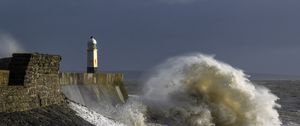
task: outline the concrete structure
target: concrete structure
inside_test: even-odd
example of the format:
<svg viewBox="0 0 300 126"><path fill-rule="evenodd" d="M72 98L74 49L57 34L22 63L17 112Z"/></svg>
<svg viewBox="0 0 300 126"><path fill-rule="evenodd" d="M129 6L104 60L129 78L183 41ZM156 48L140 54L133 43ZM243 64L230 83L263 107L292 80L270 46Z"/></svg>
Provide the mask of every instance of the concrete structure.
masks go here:
<svg viewBox="0 0 300 126"><path fill-rule="evenodd" d="M23 111L30 110L36 108L43 107L55 104L61 104L65 103L65 98L62 92L62 88L70 85L87 85L83 88L87 87L93 89L91 92L98 96L110 96L109 98L113 99L114 102L125 102L128 96L123 84L123 75L119 74L109 73L111 74L103 73L99 73L95 74L91 73L59 73L59 68L61 57L57 55L53 55L33 53L24 53L20 54L13 54L13 58L6 58L5 61L9 61L9 63L5 62L1 63L2 59L0 59L0 66L4 66L2 67L9 70L0 70L0 112L8 112Z"/></svg>
<svg viewBox="0 0 300 126"><path fill-rule="evenodd" d="M96 73L98 68L98 55L97 42L93 36L91 36L89 41L88 42L87 57L87 72L90 73Z"/></svg>
<svg viewBox="0 0 300 126"><path fill-rule="evenodd" d="M96 101L100 102L104 100L109 101L114 104L120 103L124 103L128 99L128 95L123 83L123 74L119 73L92 73L94 74L88 73L60 73L59 76L59 82L64 88L62 89L66 89L70 88L70 90L64 90L65 95L72 100L73 100L84 105L87 105L89 101L90 97L89 98L85 98L83 97L87 97L87 91L89 95L95 96L97 96L93 98L93 102Z"/></svg>

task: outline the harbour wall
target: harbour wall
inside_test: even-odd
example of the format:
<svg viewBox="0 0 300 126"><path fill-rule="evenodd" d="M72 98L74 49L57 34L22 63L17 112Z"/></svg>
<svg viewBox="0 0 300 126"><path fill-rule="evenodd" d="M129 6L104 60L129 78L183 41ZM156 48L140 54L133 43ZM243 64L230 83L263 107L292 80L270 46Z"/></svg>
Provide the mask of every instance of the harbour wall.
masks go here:
<svg viewBox="0 0 300 126"><path fill-rule="evenodd" d="M70 99L85 105L89 102L93 102L90 100L97 101L103 101L103 100L112 102L113 103L124 103L128 99L128 95L126 90L125 89L123 81L123 74L119 73L74 73L70 72L68 73L60 73L59 76L59 82L63 89L64 94ZM86 94L87 91L90 95L88 97ZM93 99L90 98L93 97Z"/></svg>
<svg viewBox="0 0 300 126"><path fill-rule="evenodd" d="M93 97L97 97L98 100L102 100L105 98L111 100L115 103L121 103L125 102L128 96L123 83L123 75L119 73L98 73L94 74L82 73L60 73L59 70L61 58L59 55L53 55L34 53L18 53L9 58L5 58L5 60L0 59L0 65L2 69L0 69L0 112L10 112L31 110L35 108L44 107L55 104L65 104L66 96L69 95L67 98L77 97L71 92L75 87L79 90L79 96L82 92L82 89L88 89ZM83 102L87 102L86 98L82 97L81 99ZM69 88L71 90L65 90Z"/></svg>

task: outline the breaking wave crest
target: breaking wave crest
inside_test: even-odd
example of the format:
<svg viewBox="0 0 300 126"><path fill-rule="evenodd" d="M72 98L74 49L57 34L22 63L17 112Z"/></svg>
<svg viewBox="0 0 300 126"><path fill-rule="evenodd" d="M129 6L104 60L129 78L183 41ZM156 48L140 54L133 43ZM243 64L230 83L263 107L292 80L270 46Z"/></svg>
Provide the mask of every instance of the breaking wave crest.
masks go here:
<svg viewBox="0 0 300 126"><path fill-rule="evenodd" d="M196 54L186 56L171 58L164 63L158 66L148 79L145 81L145 85L143 99L149 110L149 119L155 122L168 125L212 126L280 126L281 124L277 110L275 108L281 107L275 102L279 99L267 89L261 86L256 85L249 81L243 71L232 67L232 66L216 60L211 56L200 54Z"/></svg>

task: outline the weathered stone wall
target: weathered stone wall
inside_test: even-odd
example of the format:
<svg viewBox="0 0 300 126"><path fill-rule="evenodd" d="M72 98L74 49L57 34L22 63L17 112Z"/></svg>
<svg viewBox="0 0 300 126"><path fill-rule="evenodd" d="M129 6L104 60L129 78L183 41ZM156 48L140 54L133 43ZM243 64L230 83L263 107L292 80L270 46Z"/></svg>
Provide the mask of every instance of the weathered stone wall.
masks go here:
<svg viewBox="0 0 300 126"><path fill-rule="evenodd" d="M9 85L8 84L9 75L9 71L5 70L0 70L0 87L5 86Z"/></svg>
<svg viewBox="0 0 300 126"><path fill-rule="evenodd" d="M60 88L58 77L59 63L61 59L60 56L54 55L38 54L13 54L13 58L11 60L9 67L10 72L9 73L9 82L8 86L4 87L0 87L0 112L9 112L29 110L34 108L46 106L54 104L60 104L64 102L64 98L61 93Z"/></svg>
<svg viewBox="0 0 300 126"><path fill-rule="evenodd" d="M119 73L60 73L59 76L59 81L62 86L71 85L88 85L84 87L92 89L90 91L94 92L96 96L110 96L111 101L112 100L116 99L122 102L124 102L128 99L128 95L123 83L123 74Z"/></svg>
<svg viewBox="0 0 300 126"><path fill-rule="evenodd" d="M8 112L23 111L30 110L35 108L44 107L55 104L60 104L63 102L61 98L60 99L61 95L57 94L50 89L50 91L44 90L49 88L34 87L14 86L8 86L6 87L1 87L0 90L0 112Z"/></svg>
<svg viewBox="0 0 300 126"><path fill-rule="evenodd" d="M26 54L20 53L22 54L13 54L13 58L12 58L9 66L10 74L10 78L9 85L23 85L27 86L39 84L46 82L42 79L53 78L55 78L55 75L57 75L59 70L59 64L61 60L61 57L57 55L37 54Z"/></svg>

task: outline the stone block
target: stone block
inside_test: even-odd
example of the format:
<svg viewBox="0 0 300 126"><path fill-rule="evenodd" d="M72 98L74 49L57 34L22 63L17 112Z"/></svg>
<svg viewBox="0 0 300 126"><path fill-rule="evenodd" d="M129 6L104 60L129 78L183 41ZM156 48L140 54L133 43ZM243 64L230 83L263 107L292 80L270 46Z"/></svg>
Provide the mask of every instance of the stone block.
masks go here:
<svg viewBox="0 0 300 126"><path fill-rule="evenodd" d="M9 71L5 70L0 70L0 87L3 86L7 86L8 85L9 75Z"/></svg>

